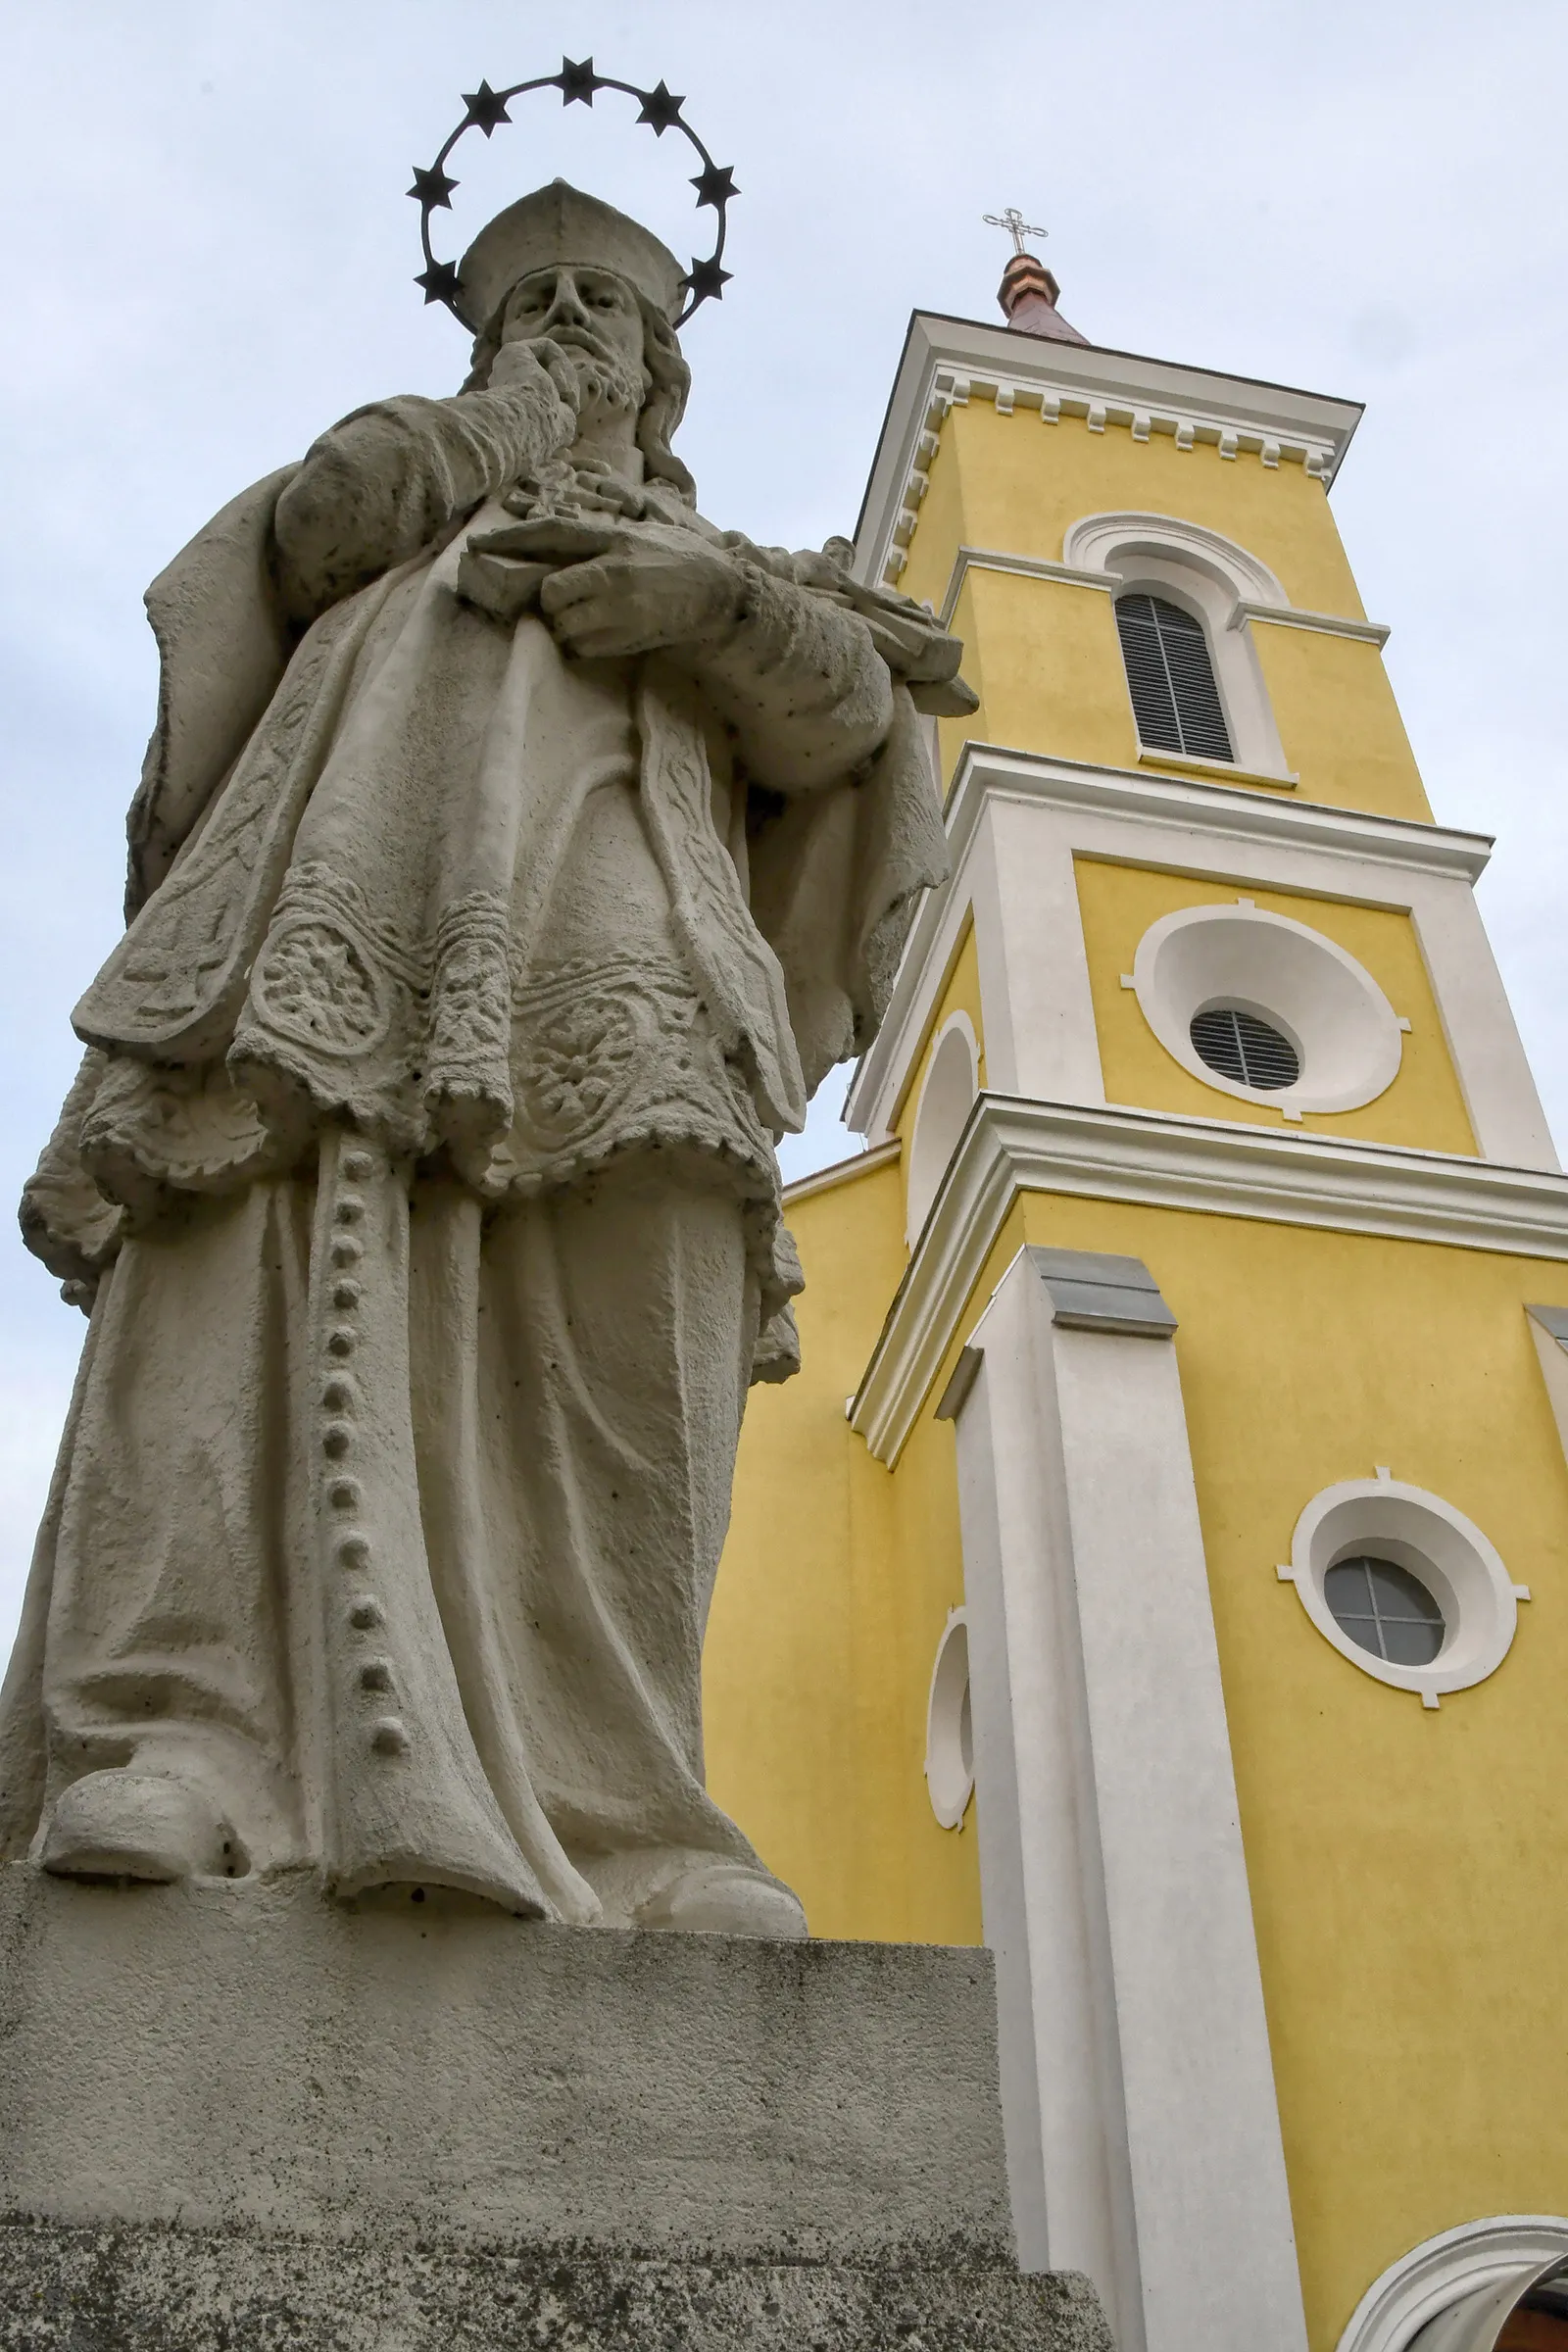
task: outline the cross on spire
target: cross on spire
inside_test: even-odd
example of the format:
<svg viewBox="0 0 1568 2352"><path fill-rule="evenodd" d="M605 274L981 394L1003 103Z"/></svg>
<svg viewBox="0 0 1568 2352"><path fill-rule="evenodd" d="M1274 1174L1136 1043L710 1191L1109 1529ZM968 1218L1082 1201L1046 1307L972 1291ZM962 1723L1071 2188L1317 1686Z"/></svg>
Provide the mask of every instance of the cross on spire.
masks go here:
<svg viewBox="0 0 1568 2352"><path fill-rule="evenodd" d="M1016 207L1010 207L1002 214L982 216L984 224L1004 228L1010 233L1015 254L1020 255L1025 252L1024 237L1029 236L1043 238L1050 233L1044 226L1028 224Z"/></svg>

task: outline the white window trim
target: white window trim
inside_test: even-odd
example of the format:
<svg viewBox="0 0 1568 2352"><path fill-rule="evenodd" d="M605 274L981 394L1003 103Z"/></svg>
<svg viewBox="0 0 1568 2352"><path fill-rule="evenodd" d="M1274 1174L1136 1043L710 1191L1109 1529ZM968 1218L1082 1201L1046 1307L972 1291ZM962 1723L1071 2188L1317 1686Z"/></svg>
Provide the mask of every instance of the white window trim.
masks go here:
<svg viewBox="0 0 1568 2352"><path fill-rule="evenodd" d="M1205 1086L1298 1119L1305 1112L1329 1113L1357 1108L1379 1098L1397 1077L1402 1061L1402 1033L1406 1026L1370 974L1344 949L1314 928L1241 900L1235 906L1204 905L1178 909L1154 922L1140 940L1129 979L1145 1018L1161 1046L1181 1066ZM1354 989L1348 1017L1340 1022L1340 1034L1365 1035L1360 1074L1340 1084L1314 1082L1312 1057L1294 1031L1287 1011L1262 1000L1250 1002L1228 994L1226 998L1286 1033L1301 1063L1299 1078L1288 1087L1264 1090L1231 1079L1205 1062L1191 1042L1190 1022L1200 1005L1179 1001L1163 979L1160 951L1176 932L1199 925L1244 924L1293 936L1339 967Z"/></svg>
<svg viewBox="0 0 1568 2352"><path fill-rule="evenodd" d="M1501 2279L1511 2271L1523 2274L1568 2256L1568 2219L1547 2215L1503 2215L1465 2224L1424 2241L1390 2266L1365 2293L1342 2334L1335 2352L1402 2352L1421 2328L1463 2297Z"/></svg>
<svg viewBox="0 0 1568 2352"><path fill-rule="evenodd" d="M1084 572L1128 572L1128 559L1141 554L1191 565L1229 589L1232 600L1289 610L1291 601L1277 575L1245 548L1205 526L1152 512L1119 511L1089 514L1070 525L1063 540L1063 563Z"/></svg>
<svg viewBox="0 0 1568 2352"><path fill-rule="evenodd" d="M1436 1709L1442 1695L1472 1687L1494 1672L1508 1652L1517 1627L1517 1602L1531 1598L1529 1587L1515 1584L1491 1542L1471 1520L1436 1494L1396 1481L1383 1468L1373 1480L1346 1481L1321 1491L1302 1510L1293 1535L1290 1565L1277 1567L1278 1579L1292 1584L1312 1625L1352 1666L1388 1686L1419 1694L1424 1707ZM1345 1556L1345 1538L1320 1533L1332 1514L1359 1504L1369 1504L1366 1534L1348 1540L1396 1560L1403 1549L1422 1563L1416 1572L1433 1591L1450 1630L1437 1657L1427 1666L1388 1663L1356 1643L1336 1620L1324 1596L1324 1580L1334 1555ZM1434 1545L1433 1527L1446 1531Z"/></svg>
<svg viewBox="0 0 1568 2352"><path fill-rule="evenodd" d="M939 1825L946 1830L961 1830L974 1791L975 1782L972 1760L966 1768L961 1760L960 1722L963 1690L969 1689L968 1619L965 1607L951 1608L936 1650L928 1694L926 1750L923 1768L932 1811ZM956 1642L961 1639L964 1654L964 1678L954 1705L950 1689Z"/></svg>
<svg viewBox="0 0 1568 2352"><path fill-rule="evenodd" d="M1231 741L1234 768L1284 781L1295 781L1289 771L1250 628L1234 625L1240 607L1289 611L1290 600L1275 574L1249 551L1204 526L1156 514L1126 511L1085 516L1070 526L1064 538L1064 563L1080 573L1112 576L1116 595L1145 591L1176 603L1203 624L1210 660Z"/></svg>
<svg viewBox="0 0 1568 2352"><path fill-rule="evenodd" d="M970 1015L958 1008L948 1015L933 1038L909 1137L906 1190L906 1240L912 1250L929 1214L979 1090L979 1045ZM961 1114L955 1120L949 1115L949 1133L934 1141L928 1119L940 1118L944 1105L928 1098L945 1043L956 1035L964 1041L968 1061L968 1091ZM939 1161L930 1156L940 1149Z"/></svg>

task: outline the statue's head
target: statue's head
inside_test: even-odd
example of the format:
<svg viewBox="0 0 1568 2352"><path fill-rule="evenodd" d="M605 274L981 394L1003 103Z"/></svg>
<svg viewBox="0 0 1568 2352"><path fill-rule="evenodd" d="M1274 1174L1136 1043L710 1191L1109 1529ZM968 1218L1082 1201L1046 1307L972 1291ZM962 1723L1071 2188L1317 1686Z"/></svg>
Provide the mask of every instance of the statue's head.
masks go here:
<svg viewBox="0 0 1568 2352"><path fill-rule="evenodd" d="M691 495L693 478L669 447L689 391L690 375L672 324L685 291L679 263L658 239L623 214L559 179L513 204L482 230L460 265L458 309L477 337L466 390L482 388L504 344L548 336L567 350L582 381L585 408L619 409L637 414L636 438L647 471Z"/></svg>

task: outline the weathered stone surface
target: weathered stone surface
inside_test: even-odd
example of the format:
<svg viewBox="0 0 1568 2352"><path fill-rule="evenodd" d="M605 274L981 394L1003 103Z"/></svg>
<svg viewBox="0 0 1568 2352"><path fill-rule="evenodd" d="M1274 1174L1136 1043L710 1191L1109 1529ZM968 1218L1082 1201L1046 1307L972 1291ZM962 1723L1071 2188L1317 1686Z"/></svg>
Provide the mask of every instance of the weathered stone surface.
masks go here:
<svg viewBox="0 0 1568 2352"><path fill-rule="evenodd" d="M991 1956L980 1950L570 1931L516 1921L484 1904L332 1905L302 1876L271 1886L91 1888L12 1865L0 1875L0 2207L77 2223L161 2222L351 2233L357 2230L601 2245L628 2252L867 2260L922 2242L1011 2252L996 2077Z"/></svg>
<svg viewBox="0 0 1568 2352"><path fill-rule="evenodd" d="M9 2352L1114 2352L1090 2285L1070 2273L1025 2277L1004 2263L977 2264L957 2252L949 2264L865 2266L618 2259L587 2252L290 2238L257 2231L196 2232L166 2226L95 2230L0 2222L0 2347Z"/></svg>
<svg viewBox="0 0 1568 2352"><path fill-rule="evenodd" d="M514 1920L476 1900L325 1902L306 1874L273 1883L97 1888L12 1865L0 1880L0 2352L491 2352L491 2346L695 2352L738 2344L873 2352L1110 2352L1097 2302L1082 2280L1022 2277L1013 2262L998 2098L991 1955L980 1950L574 1931Z"/></svg>
<svg viewBox="0 0 1568 2352"><path fill-rule="evenodd" d="M974 708L942 624L904 595L854 579L847 541L789 555L707 522L672 443L691 378L671 322L686 283L675 255L614 209L556 182L507 208L465 258L457 305L481 331L462 392L368 401L200 530L148 592L164 663L157 730L130 816L129 926L73 1015L88 1053L23 1204L24 1236L94 1319L0 1710L0 1852L76 1879L159 1883L313 1867L336 1896L442 1886L560 1924L804 1937L804 1909L704 1788L700 1665L748 1384L792 1370L800 1264L785 1229L774 1138L803 1124L811 1088L876 1033L914 899L946 870L940 804L918 714Z"/></svg>

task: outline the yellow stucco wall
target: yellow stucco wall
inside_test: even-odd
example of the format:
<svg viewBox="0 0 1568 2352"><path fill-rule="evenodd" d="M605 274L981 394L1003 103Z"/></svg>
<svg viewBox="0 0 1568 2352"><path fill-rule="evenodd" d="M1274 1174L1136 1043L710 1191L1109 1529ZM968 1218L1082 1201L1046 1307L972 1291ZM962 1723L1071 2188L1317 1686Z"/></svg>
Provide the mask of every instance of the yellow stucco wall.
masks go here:
<svg viewBox="0 0 1568 2352"><path fill-rule="evenodd" d="M1368 2281L1414 2242L1484 2212L1568 2209L1568 2112L1560 2097L1568 1906L1550 1863L1568 1827L1568 1731L1557 1693L1568 1676L1568 1477L1524 1312L1526 1300L1568 1301L1568 1267L1490 1253L1037 1193L1017 1200L982 1269L896 1470L877 1465L842 1418L904 1265L900 1173L893 1159L792 1204L809 1288L800 1305L807 1369L793 1384L753 1393L706 1665L710 1786L803 1897L816 1934L964 1943L982 1936L973 1809L958 1835L936 1826L920 1775L929 1671L948 1609L963 1597L952 1431L931 1409L997 1281L1024 1241L1141 1256L1172 1305L1233 1748L1311 2343L1328 2352ZM1533 1596L1502 1668L1434 1711L1359 1673L1323 1641L1277 1573L1300 1507L1323 1487L1379 1465L1440 1494L1480 1524Z"/></svg>
<svg viewBox="0 0 1568 2352"><path fill-rule="evenodd" d="M1167 434L1138 444L1124 427L1092 434L1080 418L1046 426L1026 408L1004 416L978 396L945 418L900 587L941 609L958 546L1061 561L1065 530L1087 514L1126 509L1169 514L1218 531L1267 564L1297 607L1352 619L1365 618L1323 485L1297 465L1266 468L1254 455L1224 461L1210 444L1180 452ZM970 569L951 624L965 643L964 674L982 700L976 715L940 725L945 771L951 773L964 738L1125 767L1138 761L1138 742L1108 595L1064 583ZM1298 777L1298 797L1426 821L1431 811L1377 647L1318 632L1259 623L1252 632L1288 765Z"/></svg>
<svg viewBox="0 0 1568 2352"><path fill-rule="evenodd" d="M1044 425L1036 410L999 416L992 402L977 396L945 418L900 587L941 605L956 544L1060 560L1064 531L1085 514L1128 510L1175 514L1222 533L1249 548L1272 568L1296 606L1359 619L1365 616L1322 482L1292 463L1267 469L1255 454L1223 461L1212 443L1178 451L1173 436L1157 433L1138 443L1122 425L1092 433L1084 418Z"/></svg>
<svg viewBox="0 0 1568 2352"><path fill-rule="evenodd" d="M808 1287L800 1307L806 1369L785 1388L753 1392L706 1663L710 1784L804 1899L816 1934L972 1943L982 1935L974 1815L956 1835L935 1825L920 1773L930 1668L948 1611L963 1594L952 1431L931 1409L995 1285L1024 1241L1141 1256L1173 1305L1313 2352L1327 2352L1378 2272L1426 2236L1490 2212L1568 2210L1568 2104L1561 2099L1568 1907L1555 1864L1568 1809L1568 1475L1523 1309L1527 1300L1568 1301L1568 1267L1477 1251L1036 1193L1014 1201L973 1286L897 1467L878 1465L843 1418L907 1265L901 1150L791 1202ZM1065 528L1086 514L1138 508L1204 523L1260 557L1299 608L1356 618L1362 612L1323 488L1300 469L1066 420L1054 427L977 398L946 418L901 588L941 607L958 545L1060 561ZM1276 1567L1311 1495L1378 1465L1440 1494L1481 1526L1534 1596L1496 1675L1433 1711L1360 1673L1319 1636ZM1076 874L1105 1087L1111 1102L1282 1128L1278 1112L1207 1089L1164 1054L1121 982L1147 925L1176 907L1237 899L1312 924L1358 959L1411 1023L1398 1077L1374 1104L1304 1120L1304 1129L1465 1155L1476 1149L1409 914L1086 858ZM941 726L949 773L966 736L1125 768L1138 750L1110 600L1100 591L971 568L953 618L981 712ZM1424 819L1429 809L1377 649L1357 640L1259 623L1256 650L1298 798ZM982 1036L977 945L965 928L905 1074L894 1130L906 1152L935 1030L959 1005Z"/></svg>
<svg viewBox="0 0 1568 2352"><path fill-rule="evenodd" d="M963 1595L952 1428L930 1422L896 1476L874 1461L843 1417L905 1268L903 1188L892 1155L865 1172L789 1203L808 1281L798 1304L805 1368L791 1383L753 1390L745 1421L728 1545L720 1571L704 1663L709 1786L802 1899L815 1935L951 1943L980 1942L979 1880L973 1813L957 1833L940 1829L927 1799L922 1769L929 1676L948 1612Z"/></svg>
<svg viewBox="0 0 1568 2352"><path fill-rule="evenodd" d="M1369 643L1261 622L1251 632L1288 765L1300 773L1299 796L1331 805L1368 809L1420 822L1431 822L1431 810L1379 648Z"/></svg>
<svg viewBox="0 0 1568 2352"><path fill-rule="evenodd" d="M1554 1863L1568 1829L1568 1476L1523 1307L1528 1299L1568 1302L1568 1267L1485 1253L1176 1211L1030 1195L1021 1205L1029 1242L1130 1253L1148 1262L1179 1320L1178 1352L1208 1567L1311 2339L1328 2352L1367 2284L1393 2260L1428 2235L1490 2212L1568 2211L1568 2105L1561 2096L1568 2030L1568 1896ZM1488 1682L1446 1698L1437 1712L1360 1673L1324 1641L1277 1574L1299 1510L1322 1488L1376 1467L1436 1492L1479 1524L1531 1593L1510 1655Z"/></svg>
<svg viewBox="0 0 1568 2352"><path fill-rule="evenodd" d="M1234 881L1212 882L1120 863L1078 858L1075 868L1106 1098L1112 1103L1283 1128L1280 1110L1209 1088L1177 1064L1149 1028L1134 992L1121 987L1121 975L1130 973L1140 939L1153 922L1171 911L1197 905L1235 905L1242 894ZM1353 956L1377 982L1396 1012L1410 1019L1398 1073L1383 1095L1352 1112L1303 1114L1300 1129L1470 1155L1476 1146L1409 913L1251 888L1248 895L1259 908L1308 924Z"/></svg>

